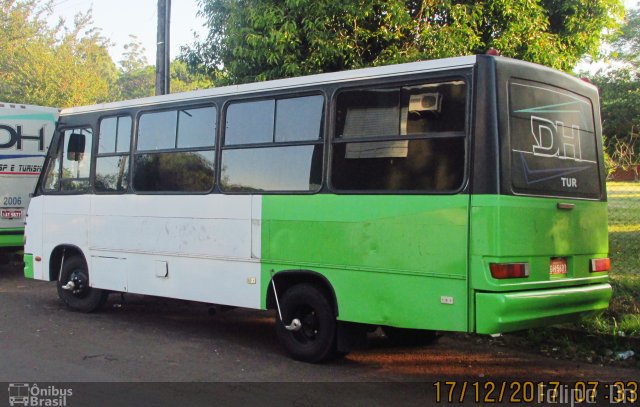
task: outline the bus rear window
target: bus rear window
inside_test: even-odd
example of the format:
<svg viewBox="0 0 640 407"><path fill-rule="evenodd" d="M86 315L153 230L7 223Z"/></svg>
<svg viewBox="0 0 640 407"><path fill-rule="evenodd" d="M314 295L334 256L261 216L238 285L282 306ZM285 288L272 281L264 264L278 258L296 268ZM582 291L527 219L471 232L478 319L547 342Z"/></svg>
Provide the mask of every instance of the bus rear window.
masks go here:
<svg viewBox="0 0 640 407"><path fill-rule="evenodd" d="M511 151L511 179L514 192L523 194L583 198L600 198L600 180L593 111L593 107L590 100L572 92L547 85L521 80L512 80L509 85L509 116Z"/></svg>

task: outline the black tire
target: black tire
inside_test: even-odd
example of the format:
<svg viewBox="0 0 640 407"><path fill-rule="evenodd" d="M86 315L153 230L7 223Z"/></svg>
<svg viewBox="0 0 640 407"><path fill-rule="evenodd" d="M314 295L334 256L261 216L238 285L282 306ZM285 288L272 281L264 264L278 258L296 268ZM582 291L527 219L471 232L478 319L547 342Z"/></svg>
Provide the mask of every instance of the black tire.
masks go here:
<svg viewBox="0 0 640 407"><path fill-rule="evenodd" d="M323 291L311 284L300 284L292 287L284 294L280 303L284 323L277 316L276 327L277 335L287 351L293 359L311 363L318 363L334 356L336 341L336 321L333 306ZM290 324L294 318L299 319L302 325L301 329L297 331L290 331L285 328L285 324Z"/></svg>
<svg viewBox="0 0 640 407"><path fill-rule="evenodd" d="M399 346L418 346L431 344L437 340L438 336L435 331L413 329L409 329L384 326L383 330L390 343Z"/></svg>
<svg viewBox="0 0 640 407"><path fill-rule="evenodd" d="M88 268L84 259L79 256L73 256L64 260L60 276L57 283L57 287L58 295L68 307L74 310L87 313L95 311L105 303L108 297L108 292L100 289L90 287ZM69 281L73 281L75 286L73 290L66 290L61 287L66 285Z"/></svg>

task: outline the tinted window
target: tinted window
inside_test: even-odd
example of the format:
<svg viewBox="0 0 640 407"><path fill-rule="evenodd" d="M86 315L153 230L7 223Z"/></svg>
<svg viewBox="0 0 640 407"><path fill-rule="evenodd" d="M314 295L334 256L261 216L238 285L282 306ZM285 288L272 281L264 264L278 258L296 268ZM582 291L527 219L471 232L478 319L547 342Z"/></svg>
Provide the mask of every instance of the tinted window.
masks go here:
<svg viewBox="0 0 640 407"><path fill-rule="evenodd" d="M55 158L50 160L46 170L45 181L44 189L48 191L56 191L59 189L61 157L62 153L62 148L64 141L63 139L59 139L58 150L57 148Z"/></svg>
<svg viewBox="0 0 640 407"><path fill-rule="evenodd" d="M156 192L207 192L214 186L214 163L215 151L198 152L180 152L148 153L136 155L135 168L134 188L139 191Z"/></svg>
<svg viewBox="0 0 640 407"><path fill-rule="evenodd" d="M590 100L568 91L541 84L518 80L510 83L509 91L510 101L510 131L512 184L515 192L543 195L598 198L600 194L600 183L592 105Z"/></svg>
<svg viewBox="0 0 640 407"><path fill-rule="evenodd" d="M116 148L116 144L118 125L118 118L115 117L111 118L106 118L100 121L100 126L98 148L98 153L111 153L115 152Z"/></svg>
<svg viewBox="0 0 640 407"><path fill-rule="evenodd" d="M96 161L96 165L95 190L101 192L125 192L127 189L129 172L128 155L120 155L122 156L98 157Z"/></svg>
<svg viewBox="0 0 640 407"><path fill-rule="evenodd" d="M127 116L118 117L118 120L116 152L130 152L130 141L132 129L132 121L131 117Z"/></svg>
<svg viewBox="0 0 640 407"><path fill-rule="evenodd" d="M209 147L215 145L216 119L216 110L213 106L199 109L178 110L178 137L177 148L188 148Z"/></svg>
<svg viewBox="0 0 640 407"><path fill-rule="evenodd" d="M449 191L458 189L462 183L464 172L465 140L461 137L455 138L440 138L386 142L350 143L338 143L334 147L332 174L332 184L335 188L343 190L409 191Z"/></svg>
<svg viewBox="0 0 640 407"><path fill-rule="evenodd" d="M142 192L203 192L211 190L214 184L214 171L216 123L216 108L212 106L207 107L173 110L146 114L141 116L138 140L138 151L135 157L134 166L133 185L136 190ZM149 138L154 132L161 135L160 139L155 141ZM151 150L168 150L161 153L152 153Z"/></svg>
<svg viewBox="0 0 640 407"><path fill-rule="evenodd" d="M222 162L221 187L226 191L314 191L320 187L322 166L322 145L317 145L300 146L274 147L226 150L224 153Z"/></svg>
<svg viewBox="0 0 640 407"><path fill-rule="evenodd" d="M399 89L382 89L378 90L368 90L344 92L338 96L338 126L337 137L343 138L382 136L392 136L400 134L400 128Z"/></svg>
<svg viewBox="0 0 640 407"><path fill-rule="evenodd" d="M129 179L129 160L128 155L130 147L132 127L132 120L130 116L114 116L100 119L100 131L98 135L98 151L96 162L94 190L99 193L113 193L124 192L127 190Z"/></svg>
<svg viewBox="0 0 640 407"><path fill-rule="evenodd" d="M464 81L449 81L404 87L345 91L338 95L336 107L336 138L333 150L331 180L334 187L341 190L402 191L454 191L461 187L464 175L465 161L466 95L468 90Z"/></svg>
<svg viewBox="0 0 640 407"><path fill-rule="evenodd" d="M132 122L130 116L121 116L119 117L113 117L105 118L100 121L100 127L98 147L98 154L121 152L129 152L131 129Z"/></svg>
<svg viewBox="0 0 640 407"><path fill-rule="evenodd" d="M230 105L227 110L225 137L225 145L234 145L256 143L268 143L273 141L274 116L275 112L275 100L266 100L262 101L235 103Z"/></svg>
<svg viewBox="0 0 640 407"><path fill-rule="evenodd" d="M141 116L139 121L137 150L141 151L168 149L175 148L177 124L177 114L175 110L162 112L146 113Z"/></svg>
<svg viewBox="0 0 640 407"><path fill-rule="evenodd" d="M318 95L306 97L286 99L281 99L277 101L277 108L275 134L275 142L302 141L313 141L321 139L321 127L324 97Z"/></svg>
<svg viewBox="0 0 640 407"><path fill-rule="evenodd" d="M319 190L322 182L322 125L324 98L318 95L293 98L275 99L230 104L227 111L227 121L224 147L222 152L221 189L227 192L279 191L306 192Z"/></svg>

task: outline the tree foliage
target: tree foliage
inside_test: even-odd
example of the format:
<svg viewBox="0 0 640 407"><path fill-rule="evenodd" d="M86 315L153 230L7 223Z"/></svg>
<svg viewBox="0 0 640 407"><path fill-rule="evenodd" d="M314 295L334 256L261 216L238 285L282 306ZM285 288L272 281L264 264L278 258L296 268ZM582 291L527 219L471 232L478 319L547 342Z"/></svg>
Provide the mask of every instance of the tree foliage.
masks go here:
<svg viewBox="0 0 640 407"><path fill-rule="evenodd" d="M101 35L99 30L91 27L91 12L81 13L75 17L72 28L67 28L62 20L52 28L46 22L52 15L52 2L33 0L0 0L0 100L7 102L35 104L60 107L81 105L105 101L111 99L111 90L117 74L116 67L108 53L109 41Z"/></svg>
<svg viewBox="0 0 640 407"><path fill-rule="evenodd" d="M625 161L627 167L632 161L640 165L640 145L637 141L640 128L640 9L628 10L624 23L612 40L609 58L612 62L609 68L598 71L591 79L600 90L603 132L606 137L608 151L612 158L620 157L619 162Z"/></svg>
<svg viewBox="0 0 640 407"><path fill-rule="evenodd" d="M62 107L75 106L150 96L154 94L155 68L147 62L142 45L134 36L127 45L119 69L108 53L111 44L92 23L91 10L77 14L70 29L63 20L52 26L47 22L52 19L52 0L0 0L0 101L4 102ZM191 74L183 61L174 61L171 66L172 92L177 92L212 87L214 82L200 74Z"/></svg>
<svg viewBox="0 0 640 407"><path fill-rule="evenodd" d="M155 66L149 65L145 56L145 49L135 36L131 36L130 44L125 45L124 59L120 63L120 73L118 77L116 85L117 99L124 100L152 96L155 94ZM201 73L190 71L185 62L177 60L173 60L170 66L170 87L171 93L184 92L193 90L210 88L214 86L213 81Z"/></svg>
<svg viewBox="0 0 640 407"><path fill-rule="evenodd" d="M319 0L199 0L202 15L207 19L208 36L183 49L181 57L193 69L201 68L227 82L235 83L270 79L346 69L478 53L494 48L499 49L503 55L540 63L563 70L570 70L583 55L597 53L602 30L614 26L622 10L620 0L484 0L480 1L458 0Z"/></svg>
<svg viewBox="0 0 640 407"><path fill-rule="evenodd" d="M145 50L139 40L134 36L130 36L130 42L124 46L123 60L118 63L120 64L119 75L116 84L117 99L124 100L152 96L155 91L155 68L148 64L145 54Z"/></svg>

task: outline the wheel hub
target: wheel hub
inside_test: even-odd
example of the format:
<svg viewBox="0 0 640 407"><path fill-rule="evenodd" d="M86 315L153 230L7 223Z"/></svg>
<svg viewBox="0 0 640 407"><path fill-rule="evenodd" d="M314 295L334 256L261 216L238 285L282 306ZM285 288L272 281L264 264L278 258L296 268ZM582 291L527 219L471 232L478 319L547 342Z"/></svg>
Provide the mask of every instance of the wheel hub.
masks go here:
<svg viewBox="0 0 640 407"><path fill-rule="evenodd" d="M301 328L295 333L302 342L310 341L314 341L318 333L319 323L315 311L312 309L305 308L300 310L299 309L298 318L301 323Z"/></svg>
<svg viewBox="0 0 640 407"><path fill-rule="evenodd" d="M74 296L81 297L87 296L88 288L88 278L81 270L76 270L71 273L69 280L70 284L67 285L72 287L71 292Z"/></svg>

